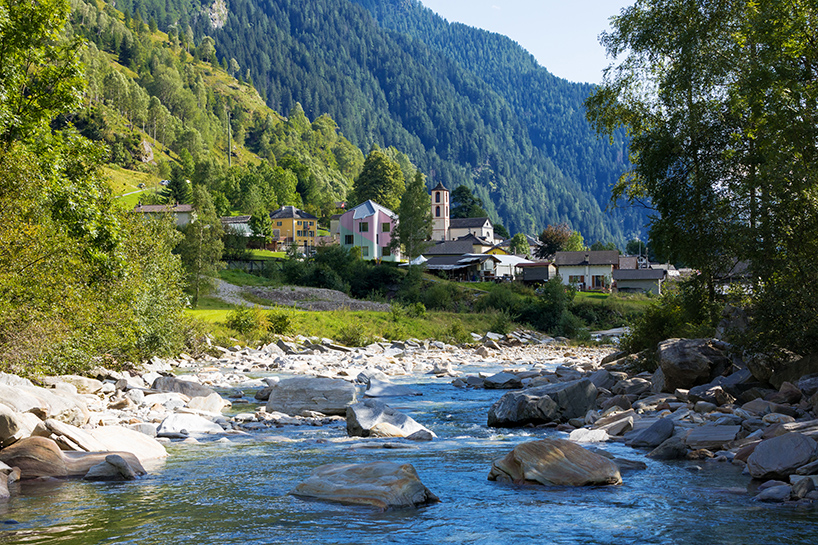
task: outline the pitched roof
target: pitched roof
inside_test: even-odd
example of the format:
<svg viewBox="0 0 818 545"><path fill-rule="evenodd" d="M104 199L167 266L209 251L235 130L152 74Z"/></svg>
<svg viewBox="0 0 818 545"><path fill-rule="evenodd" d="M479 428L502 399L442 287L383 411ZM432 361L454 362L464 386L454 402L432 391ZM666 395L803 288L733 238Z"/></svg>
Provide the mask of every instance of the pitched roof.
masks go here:
<svg viewBox="0 0 818 545"><path fill-rule="evenodd" d="M492 246L492 244L488 242L484 239L473 234L474 233L469 233L469 234L459 237L455 241L469 242L472 244L477 244L485 246Z"/></svg>
<svg viewBox="0 0 818 545"><path fill-rule="evenodd" d="M193 211L193 206L189 204L178 204L174 206L168 205L137 205L133 210L134 212L145 213L155 213L174 212L178 213L191 212Z"/></svg>
<svg viewBox="0 0 818 545"><path fill-rule="evenodd" d="M452 218L450 221L450 229L475 228L482 228L487 221L493 226L490 219L487 217L479 217L475 218Z"/></svg>
<svg viewBox="0 0 818 545"><path fill-rule="evenodd" d="M317 220L317 217L293 206L289 205L290 206L283 206L277 210L270 213L270 219L302 219Z"/></svg>
<svg viewBox="0 0 818 545"><path fill-rule="evenodd" d="M443 186L442 182L438 182L438 184L431 190L434 191L446 191L448 192L449 190Z"/></svg>
<svg viewBox="0 0 818 545"><path fill-rule="evenodd" d="M615 280L657 280L665 278L666 274L666 271L662 269L621 269L612 271L612 278Z"/></svg>
<svg viewBox="0 0 818 545"><path fill-rule="evenodd" d="M447 241L441 242L427 249L424 253L425 256L438 255L452 255L461 256L467 253L473 252L473 243L468 240L456 240L454 241Z"/></svg>
<svg viewBox="0 0 818 545"><path fill-rule="evenodd" d="M562 252L556 252L554 262L557 267L566 266L595 265L619 265L619 251L613 251L584 251Z"/></svg>
<svg viewBox="0 0 818 545"><path fill-rule="evenodd" d="M384 214L392 218L397 218L396 214L387 208L371 200L368 200L347 211L347 213L352 212L353 214L353 219L361 219L373 216L379 211Z"/></svg>
<svg viewBox="0 0 818 545"><path fill-rule="evenodd" d="M550 267L554 265L552 261L541 261L537 262L533 262L523 263L517 265L518 267L527 268L537 268Z"/></svg>

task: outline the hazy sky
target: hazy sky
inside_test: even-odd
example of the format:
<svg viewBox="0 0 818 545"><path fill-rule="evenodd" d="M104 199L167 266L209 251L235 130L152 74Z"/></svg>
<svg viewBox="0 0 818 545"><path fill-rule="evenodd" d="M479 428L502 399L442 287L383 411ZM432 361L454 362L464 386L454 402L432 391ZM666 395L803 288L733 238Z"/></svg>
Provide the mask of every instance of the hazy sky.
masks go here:
<svg viewBox="0 0 818 545"><path fill-rule="evenodd" d="M602 31L609 29L608 18L618 14L623 7L633 4L634 0L420 0L423 4L451 22L459 22L508 36L534 55L540 63L553 74L571 81L599 83L602 71L610 62L597 38Z"/></svg>

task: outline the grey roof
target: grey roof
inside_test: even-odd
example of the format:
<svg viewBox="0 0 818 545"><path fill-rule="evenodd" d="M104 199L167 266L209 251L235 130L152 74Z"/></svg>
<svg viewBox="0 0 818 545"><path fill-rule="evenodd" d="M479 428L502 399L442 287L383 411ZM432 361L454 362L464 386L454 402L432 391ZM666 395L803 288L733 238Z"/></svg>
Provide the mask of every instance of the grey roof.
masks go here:
<svg viewBox="0 0 818 545"><path fill-rule="evenodd" d="M367 200L351 209L346 213L353 212L353 219L361 219L373 216L379 211L390 218L396 219L397 215L389 209L371 200Z"/></svg>
<svg viewBox="0 0 818 545"><path fill-rule="evenodd" d="M429 270L452 270L466 268L473 263L460 263L463 256L461 255L454 256L441 255L430 257L424 264Z"/></svg>
<svg viewBox="0 0 818 545"><path fill-rule="evenodd" d="M438 184L431 190L434 191L446 191L448 192L449 190L443 186L442 182L438 182Z"/></svg>
<svg viewBox="0 0 818 545"><path fill-rule="evenodd" d="M612 271L612 278L615 280L659 280L664 279L666 275L666 271L662 269L620 269Z"/></svg>
<svg viewBox="0 0 818 545"><path fill-rule="evenodd" d="M270 213L271 219L302 219L317 220L317 217L293 206L283 206L277 210Z"/></svg>
<svg viewBox="0 0 818 545"><path fill-rule="evenodd" d="M613 251L586 251L564 252L556 252L554 262L557 267L566 266L593 265L619 265L619 251Z"/></svg>
<svg viewBox="0 0 818 545"><path fill-rule="evenodd" d="M537 262L521 263L516 266L526 268L537 268L550 267L554 266L553 262L549 261L541 261Z"/></svg>
<svg viewBox="0 0 818 545"><path fill-rule="evenodd" d="M480 217L476 218L452 218L450 221L450 229L475 228L482 228L487 221L493 226L490 219L487 217Z"/></svg>
<svg viewBox="0 0 818 545"><path fill-rule="evenodd" d="M153 213L176 212L193 212L193 206L189 204L176 204L175 206L171 205L137 205L132 211L143 213Z"/></svg>
<svg viewBox="0 0 818 545"><path fill-rule="evenodd" d="M469 234L459 237L454 241L467 241L473 244L477 244L485 246L492 246L492 244L488 242L484 239L473 234L474 233L469 233Z"/></svg>
<svg viewBox="0 0 818 545"><path fill-rule="evenodd" d="M450 255L459 257L465 254L474 252L473 243L468 240L456 240L454 241L447 241L441 242L427 249L424 253L425 256L438 255Z"/></svg>
<svg viewBox="0 0 818 545"><path fill-rule="evenodd" d="M244 215L240 216L228 216L219 218L223 224L239 224L248 223L251 217L250 215Z"/></svg>

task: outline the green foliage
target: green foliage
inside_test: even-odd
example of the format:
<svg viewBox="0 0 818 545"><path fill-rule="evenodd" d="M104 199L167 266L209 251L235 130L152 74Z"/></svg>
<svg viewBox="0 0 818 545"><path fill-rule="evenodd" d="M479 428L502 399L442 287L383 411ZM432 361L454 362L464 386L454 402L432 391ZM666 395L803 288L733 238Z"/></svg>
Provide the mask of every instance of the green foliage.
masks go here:
<svg viewBox="0 0 818 545"><path fill-rule="evenodd" d="M636 353L646 350L653 354L659 342L670 338L692 338L712 336L715 330L715 325L711 320L710 315L717 315L716 309L710 309L705 288L699 277L680 283L678 289L666 288L661 296L630 324L630 332L623 337L621 345L623 350L629 353Z"/></svg>
<svg viewBox="0 0 818 545"><path fill-rule="evenodd" d="M465 218L486 217L489 215L484 208L485 205L481 199L473 195L471 190L466 185L461 185L452 191L451 196L451 210L450 214L451 218Z"/></svg>
<svg viewBox="0 0 818 545"><path fill-rule="evenodd" d="M367 334L361 323L350 323L343 327L337 337L336 336L337 341L346 346L353 347L357 347L366 346L374 342L375 342L374 338Z"/></svg>
<svg viewBox="0 0 818 545"><path fill-rule="evenodd" d="M196 308L200 294L205 293L213 287L218 270L222 267L221 259L224 246L222 241L223 229L207 190L197 185L193 190L193 201L194 213L190 223L183 228L184 237L178 248L185 270L189 289L192 293L192 306Z"/></svg>
<svg viewBox="0 0 818 545"><path fill-rule="evenodd" d="M549 225L539 235L540 246L536 249L536 257L543 259L552 259L556 252L563 251L566 247L573 232L567 224L563 223L558 225Z"/></svg>
<svg viewBox="0 0 818 545"><path fill-rule="evenodd" d="M531 253L531 248L525 236L521 233L517 233L512 238L509 246L509 250L512 254L523 255L527 256Z"/></svg>
<svg viewBox="0 0 818 545"><path fill-rule="evenodd" d="M474 342L469 331L463 326L462 322L458 321L454 321L441 331L440 338L444 341L453 344L468 344Z"/></svg>
<svg viewBox="0 0 818 545"><path fill-rule="evenodd" d="M404 175L399 165L394 161L380 148L375 147L368 154L361 172L356 179L351 197L352 202L356 205L371 200L393 211L399 210L401 198L405 190Z"/></svg>
<svg viewBox="0 0 818 545"><path fill-rule="evenodd" d="M432 231L431 202L429 193L427 193L423 175L417 170L407 187L402 199L398 211L399 222L395 229L391 245L393 249L399 245L403 247L405 257L411 260L422 254L428 244L427 240L431 239Z"/></svg>

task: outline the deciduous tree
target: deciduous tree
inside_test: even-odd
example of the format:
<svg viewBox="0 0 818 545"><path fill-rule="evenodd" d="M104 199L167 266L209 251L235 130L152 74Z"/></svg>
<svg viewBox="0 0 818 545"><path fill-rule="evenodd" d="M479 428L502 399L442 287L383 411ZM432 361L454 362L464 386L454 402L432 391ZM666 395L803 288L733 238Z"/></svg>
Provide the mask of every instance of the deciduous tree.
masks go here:
<svg viewBox="0 0 818 545"><path fill-rule="evenodd" d="M415 175L407 186L398 211L399 221L394 233L392 244L393 249L399 245L403 247L405 256L411 260L420 255L428 245L428 241L431 237L432 229L431 203L423 175L417 170Z"/></svg>

